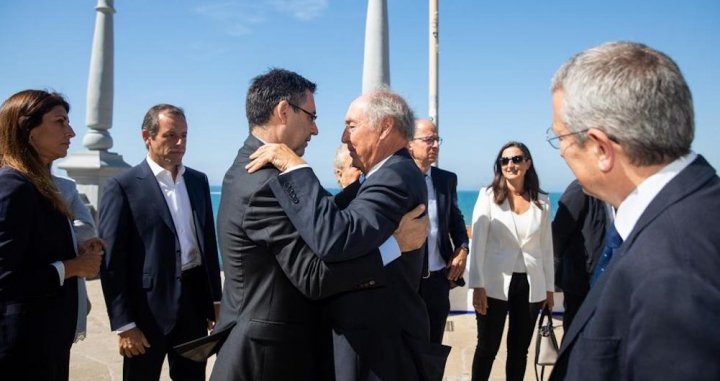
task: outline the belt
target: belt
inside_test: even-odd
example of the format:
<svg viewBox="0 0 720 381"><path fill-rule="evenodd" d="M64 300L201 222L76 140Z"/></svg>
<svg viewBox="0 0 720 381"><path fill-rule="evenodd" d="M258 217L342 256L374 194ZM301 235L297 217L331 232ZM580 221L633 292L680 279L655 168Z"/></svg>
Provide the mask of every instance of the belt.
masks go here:
<svg viewBox="0 0 720 381"><path fill-rule="evenodd" d="M427 273L421 278L426 279L427 279L434 275L444 275L444 274L446 270L444 267L443 269L432 271L427 271Z"/></svg>

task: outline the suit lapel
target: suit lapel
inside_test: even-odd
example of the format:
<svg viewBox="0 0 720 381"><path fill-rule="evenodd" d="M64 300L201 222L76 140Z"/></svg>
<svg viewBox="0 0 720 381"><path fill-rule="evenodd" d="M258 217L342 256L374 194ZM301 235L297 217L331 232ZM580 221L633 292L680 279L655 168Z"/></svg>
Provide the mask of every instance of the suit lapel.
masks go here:
<svg viewBox="0 0 720 381"><path fill-rule="evenodd" d="M656 196L644 211L628 237L615 254L604 274L590 291L574 319L572 324L567 333L560 352L561 356L565 353L591 318L597 306L600 297L607 281L617 266L616 265L632 247L640 233L669 206L684 198L701 187L715 176L715 172L702 156L698 155L694 161L667 184Z"/></svg>
<svg viewBox="0 0 720 381"><path fill-rule="evenodd" d="M146 160L140 164L140 170L137 177L141 187L148 196L150 207L156 208L157 213L168 226L175 235L177 237L174 224L164 196L156 179Z"/></svg>
<svg viewBox="0 0 720 381"><path fill-rule="evenodd" d="M200 181L190 174L190 172L187 167L183 176L191 208L192 219L194 226L196 235L196 239L200 252L204 254L204 237L202 228L207 221L203 220L206 214L204 208L204 199L201 192L203 187Z"/></svg>

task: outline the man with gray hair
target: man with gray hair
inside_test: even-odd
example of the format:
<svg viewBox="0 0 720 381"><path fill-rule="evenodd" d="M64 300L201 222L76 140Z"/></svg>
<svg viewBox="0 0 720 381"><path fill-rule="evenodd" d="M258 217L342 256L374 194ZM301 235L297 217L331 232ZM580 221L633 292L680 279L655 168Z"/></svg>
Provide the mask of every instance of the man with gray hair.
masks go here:
<svg viewBox="0 0 720 381"><path fill-rule="evenodd" d="M345 144L341 144L337 149L334 161L334 171L338 184L341 189L347 187L358 179L362 173L361 173L359 169L353 166L353 161Z"/></svg>
<svg viewBox="0 0 720 381"><path fill-rule="evenodd" d="M720 181L713 168L702 156L690 151L694 133L693 109L691 93L677 65L665 54L638 43L612 42L584 51L573 57L560 68L552 82L554 116L547 142L557 148L587 193L613 205L617 211L615 222L608 227L605 249L596 269L597 279L566 333L561 352L551 376L551 380L720 380L720 362L716 360L720 341L720 227L715 218L720 214Z"/></svg>
<svg viewBox="0 0 720 381"><path fill-rule="evenodd" d="M316 254L340 258L362 254L363 247L382 245L397 227L401 217L420 203L427 204L427 193L423 176L406 148L414 133L414 117L404 98L387 90L378 90L363 95L352 102L346 114L342 142L347 145L355 166L366 176L362 182L356 182L342 193L355 192L345 205L331 200L310 168L303 167L306 163L290 150L265 145L250 157L257 160L249 165L251 170L270 162L285 172L269 182L273 192L299 233ZM394 256L383 254L385 286L340 294L327 300L325 311L333 330L335 378L339 380L441 380L449 348L430 342L428 314L419 292L424 258L424 245L418 249Z"/></svg>

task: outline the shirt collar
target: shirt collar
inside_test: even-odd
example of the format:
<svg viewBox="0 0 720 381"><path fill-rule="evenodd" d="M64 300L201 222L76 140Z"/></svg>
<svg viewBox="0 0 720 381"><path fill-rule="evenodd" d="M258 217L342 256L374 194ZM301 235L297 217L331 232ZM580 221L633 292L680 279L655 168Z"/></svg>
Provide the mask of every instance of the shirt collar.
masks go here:
<svg viewBox="0 0 720 381"><path fill-rule="evenodd" d="M365 177L366 178L370 177L373 173L377 172L392 155L390 155L372 167L368 172Z"/></svg>
<svg viewBox="0 0 720 381"><path fill-rule="evenodd" d="M162 167L153 160L151 158L148 154L146 159L149 166L155 177L158 178L163 175L168 177L172 180L172 173L168 170ZM178 172L176 180L182 178L185 171L184 165L180 164L178 167Z"/></svg>
<svg viewBox="0 0 720 381"><path fill-rule="evenodd" d="M696 159L697 155L694 151L688 154L675 160L640 183L622 202L618 207L615 219L615 225L616 229L622 238L626 240L644 211L654 198L663 188L669 182L692 162Z"/></svg>

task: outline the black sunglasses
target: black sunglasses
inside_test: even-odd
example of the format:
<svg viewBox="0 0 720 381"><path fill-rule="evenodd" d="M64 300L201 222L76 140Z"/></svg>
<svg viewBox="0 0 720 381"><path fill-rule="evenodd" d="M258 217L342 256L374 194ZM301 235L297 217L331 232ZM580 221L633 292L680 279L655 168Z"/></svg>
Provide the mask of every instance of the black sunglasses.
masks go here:
<svg viewBox="0 0 720 381"><path fill-rule="evenodd" d="M502 167L508 165L511 160L514 164L519 164L525 161L527 161L526 160L525 156L521 155L515 155L517 156L509 157L502 157L498 160Z"/></svg>

